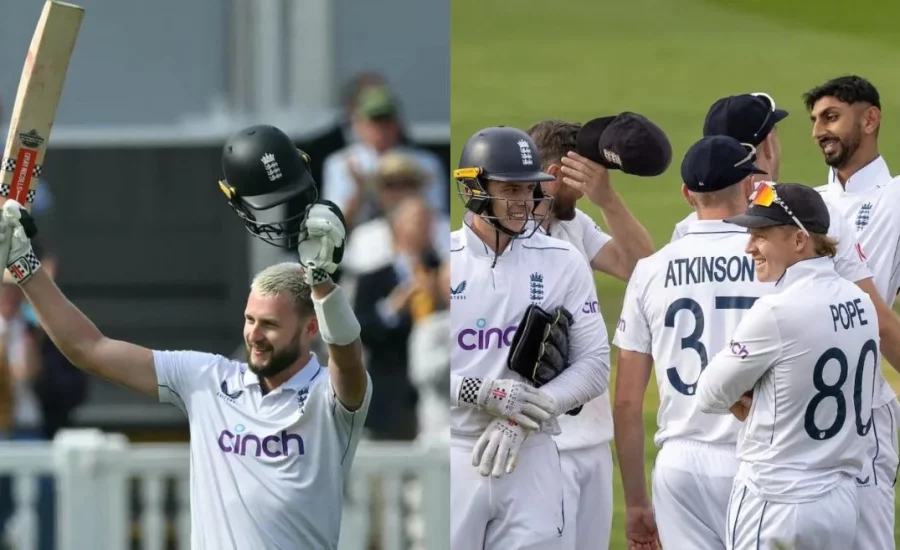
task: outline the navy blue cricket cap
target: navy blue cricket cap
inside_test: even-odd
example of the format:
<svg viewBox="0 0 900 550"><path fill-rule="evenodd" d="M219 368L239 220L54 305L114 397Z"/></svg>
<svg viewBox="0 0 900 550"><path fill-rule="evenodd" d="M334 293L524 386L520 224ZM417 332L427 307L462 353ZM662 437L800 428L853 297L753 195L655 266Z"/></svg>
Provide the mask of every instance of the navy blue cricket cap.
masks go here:
<svg viewBox="0 0 900 550"><path fill-rule="evenodd" d="M669 138L661 128L643 115L626 111L614 116L607 116L595 118L583 124L576 136L576 152L581 155L610 169L620 170L624 173L642 177L651 177L661 175L668 169L672 159L672 148Z"/></svg>
<svg viewBox="0 0 900 550"><path fill-rule="evenodd" d="M788 112L777 108L770 95L761 93L730 96L719 99L711 106L704 121L703 136L724 135L732 137L743 143L748 143L757 147L766 137L775 125L788 116Z"/></svg>
<svg viewBox="0 0 900 550"><path fill-rule="evenodd" d="M707 136L695 143L686 153L681 166L682 181L690 191L701 193L718 191L738 183L752 174L766 174L754 164L756 157L754 147L741 143L729 136Z"/></svg>

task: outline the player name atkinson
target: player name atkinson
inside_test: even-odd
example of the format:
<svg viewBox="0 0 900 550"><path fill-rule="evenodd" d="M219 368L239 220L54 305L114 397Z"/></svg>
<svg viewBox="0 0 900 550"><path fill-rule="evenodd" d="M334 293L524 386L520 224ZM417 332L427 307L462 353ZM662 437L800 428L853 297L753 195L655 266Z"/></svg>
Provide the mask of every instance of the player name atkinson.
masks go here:
<svg viewBox="0 0 900 550"><path fill-rule="evenodd" d="M755 280L755 270L753 260L748 256L700 256L702 257L682 258L669 260L666 274L665 287L704 283L729 281L734 282Z"/></svg>

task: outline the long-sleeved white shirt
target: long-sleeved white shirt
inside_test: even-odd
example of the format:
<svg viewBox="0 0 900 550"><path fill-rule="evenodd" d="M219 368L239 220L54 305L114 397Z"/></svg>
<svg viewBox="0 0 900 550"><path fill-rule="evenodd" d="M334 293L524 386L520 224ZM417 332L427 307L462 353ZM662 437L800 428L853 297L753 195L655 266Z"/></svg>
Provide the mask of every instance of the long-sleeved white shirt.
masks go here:
<svg viewBox="0 0 900 550"><path fill-rule="evenodd" d="M585 404L578 416L565 415L559 416L559 423L562 433L555 437L558 448L562 451L587 448L611 441L614 437L613 420L609 392L608 391ZM573 220L556 220L550 227L549 236L571 243L583 256L587 266L603 247L612 241L612 236L606 233L586 214L577 208ZM599 308L599 304L594 303L589 309Z"/></svg>
<svg viewBox="0 0 900 550"><path fill-rule="evenodd" d="M489 414L457 402L461 381L464 377L526 380L507 367L507 358L515 331L529 304L537 304L549 312L562 305L574 316L569 343L569 368L541 388L555 400L560 414L599 396L607 390L609 374L609 346L603 317L596 306L597 298L591 269L585 263L582 255L569 244L537 232L528 238L516 238L495 261L495 253L465 224L451 235L451 435L476 436L482 433L492 418Z"/></svg>
<svg viewBox="0 0 900 550"><path fill-rule="evenodd" d="M741 463L738 476L757 496L776 502L805 502L817 500L843 479L858 475L867 453L863 437L871 427L876 372L880 372L879 331L874 304L865 292L836 274L832 260L824 257L800 261L789 268L776 287L779 292L761 297L745 315L729 342L711 361L700 378L696 397L703 412L730 415L729 409L746 391L753 390L753 403L738 440L737 455Z"/></svg>

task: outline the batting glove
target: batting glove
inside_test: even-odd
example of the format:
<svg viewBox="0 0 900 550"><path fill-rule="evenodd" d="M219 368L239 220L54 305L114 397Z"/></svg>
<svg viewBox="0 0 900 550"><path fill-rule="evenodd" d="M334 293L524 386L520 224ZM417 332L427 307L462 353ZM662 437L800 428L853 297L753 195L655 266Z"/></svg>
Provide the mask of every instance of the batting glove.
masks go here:
<svg viewBox="0 0 900 550"><path fill-rule="evenodd" d="M18 203L13 200L7 200L0 211L0 250L6 253L2 259L9 272L18 284L26 282L42 265L33 250L30 239L37 234L37 228L29 213Z"/></svg>
<svg viewBox="0 0 900 550"><path fill-rule="evenodd" d="M491 475L496 478L501 478L504 474L511 474L516 466L520 450L530 431L512 420L497 418L490 423L473 448L472 457L472 465L478 468L479 473L483 476Z"/></svg>
<svg viewBox="0 0 900 550"><path fill-rule="evenodd" d="M504 379L498 380L464 377L460 386L458 402L482 409L494 416L498 416L515 422L528 430L539 430L541 422L557 416L553 399L540 390L529 385L512 380Z"/></svg>
<svg viewBox="0 0 900 550"><path fill-rule="evenodd" d="M347 231L343 216L339 208L329 201L319 201L309 206L305 218L302 223L299 238L298 251L300 262L304 269L306 281L311 287L331 280L331 276L337 269L342 258Z"/></svg>

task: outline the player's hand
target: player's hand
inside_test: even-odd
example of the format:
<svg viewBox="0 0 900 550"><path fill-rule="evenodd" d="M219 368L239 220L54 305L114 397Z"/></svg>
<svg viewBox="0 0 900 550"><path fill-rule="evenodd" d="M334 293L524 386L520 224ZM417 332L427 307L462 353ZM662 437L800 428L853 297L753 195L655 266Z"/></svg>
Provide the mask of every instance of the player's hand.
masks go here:
<svg viewBox="0 0 900 550"><path fill-rule="evenodd" d="M610 182L610 176L607 168L593 161L574 152L569 152L567 156L561 159L562 165L563 183L583 193L593 203L599 206L604 206L613 196L613 191Z"/></svg>
<svg viewBox="0 0 900 550"><path fill-rule="evenodd" d="M330 276L335 272L342 258L346 236L346 226L340 209L329 201L318 201L308 207L305 218L302 223L299 238L298 252L301 265L305 268L306 282L312 286L320 284L330 280Z"/></svg>
<svg viewBox="0 0 900 550"><path fill-rule="evenodd" d="M37 235L37 228L32 217L20 204L12 200L7 200L0 211L0 250L2 254L0 258L18 284L25 283L42 265L33 250L30 239Z"/></svg>
<svg viewBox="0 0 900 550"><path fill-rule="evenodd" d="M465 377L460 387L458 401L484 410L490 414L511 420L529 430L539 430L540 423L558 415L554 400L543 391L526 384L506 379L497 380Z"/></svg>
<svg viewBox="0 0 900 550"><path fill-rule="evenodd" d="M752 406L752 390L746 392L741 396L740 400L729 408L732 413L739 421L743 422L749 415L750 410Z"/></svg>
<svg viewBox="0 0 900 550"><path fill-rule="evenodd" d="M503 418L497 418L492 420L473 448L472 457L472 465L478 468L479 473L485 477L491 475L495 478L499 478L514 471L521 447L530 432L514 421Z"/></svg>
<svg viewBox="0 0 900 550"><path fill-rule="evenodd" d="M651 507L647 506L645 507L626 507L626 539L628 542L628 550L658 550L660 547L658 536L658 531L653 511Z"/></svg>

